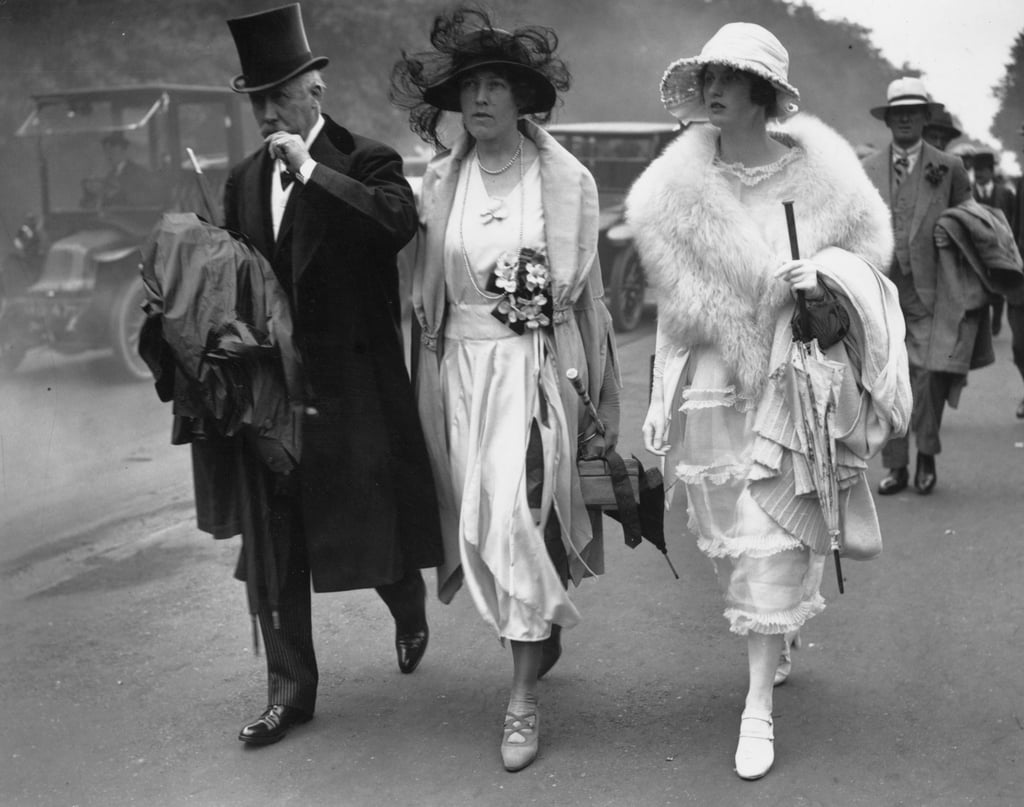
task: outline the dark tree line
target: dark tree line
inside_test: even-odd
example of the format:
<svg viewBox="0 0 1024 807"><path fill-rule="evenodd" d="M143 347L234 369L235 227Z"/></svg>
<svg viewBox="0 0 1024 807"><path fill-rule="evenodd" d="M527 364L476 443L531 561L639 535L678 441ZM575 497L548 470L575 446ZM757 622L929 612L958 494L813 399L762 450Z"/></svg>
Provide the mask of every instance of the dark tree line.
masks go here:
<svg viewBox="0 0 1024 807"><path fill-rule="evenodd" d="M1021 133L1024 126L1024 30L1016 37L1004 75L999 84L993 88L993 93L1000 102L1000 106L991 126L991 132L1002 144L1005 149L1019 154L1022 148L1022 138Z"/></svg>
<svg viewBox="0 0 1024 807"><path fill-rule="evenodd" d="M867 111L884 99L885 86L898 72L869 42L866 30L854 24L825 22L806 6L793 6L777 0L637 0L494 0L486 4L498 24L508 28L524 22L550 25L560 34L563 53L574 73L574 84L555 120L666 120L658 99L658 83L666 64L678 57L697 53L707 38L725 22L743 20L764 24L785 43L791 54L791 80L803 91L804 107L835 127L855 143L885 143L886 131ZM227 18L272 7L286 0L8 0L0 5L0 42L5 64L0 79L0 207L10 228L11 216L19 216L35 183L30 172L31 152L12 134L31 109L32 93L88 85L120 85L149 81L225 85L238 71L235 51L225 22ZM390 68L401 51L425 48L432 15L450 4L431 0L301 0L313 53L329 56L327 110L354 129L410 150L417 145L403 116L386 101Z"/></svg>

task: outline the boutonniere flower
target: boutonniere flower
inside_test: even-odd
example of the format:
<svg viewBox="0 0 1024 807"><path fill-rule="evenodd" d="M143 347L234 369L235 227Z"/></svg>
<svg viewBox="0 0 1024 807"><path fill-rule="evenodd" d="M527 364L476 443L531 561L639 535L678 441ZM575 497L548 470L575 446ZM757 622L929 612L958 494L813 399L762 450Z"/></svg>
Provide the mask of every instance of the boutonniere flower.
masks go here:
<svg viewBox="0 0 1024 807"><path fill-rule="evenodd" d="M502 253L496 262L490 283L491 289L501 293L501 297L491 314L521 335L526 328L535 329L550 326L552 320L553 304L550 292L551 277L544 251L523 247L517 255L509 252Z"/></svg>
<svg viewBox="0 0 1024 807"><path fill-rule="evenodd" d="M936 165L932 163L928 163L925 168L925 176L928 182L933 186L938 186L943 180L948 171L948 166L944 165Z"/></svg>

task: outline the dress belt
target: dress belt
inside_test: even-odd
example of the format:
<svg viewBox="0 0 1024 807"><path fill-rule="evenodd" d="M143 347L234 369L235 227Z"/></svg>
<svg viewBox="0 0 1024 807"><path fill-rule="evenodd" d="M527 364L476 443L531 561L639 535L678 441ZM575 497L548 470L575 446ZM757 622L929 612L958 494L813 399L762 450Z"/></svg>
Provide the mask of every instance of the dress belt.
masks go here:
<svg viewBox="0 0 1024 807"><path fill-rule="evenodd" d="M449 303L446 314L445 337L449 339L468 340L491 340L511 338L522 338L509 327L492 315L496 302L487 301L479 304L459 303Z"/></svg>

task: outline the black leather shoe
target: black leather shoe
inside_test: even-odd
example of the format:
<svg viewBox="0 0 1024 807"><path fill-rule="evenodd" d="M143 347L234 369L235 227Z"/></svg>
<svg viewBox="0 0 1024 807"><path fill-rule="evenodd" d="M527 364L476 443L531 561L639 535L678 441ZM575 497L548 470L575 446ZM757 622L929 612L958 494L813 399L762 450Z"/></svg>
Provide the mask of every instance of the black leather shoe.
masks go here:
<svg viewBox="0 0 1024 807"><path fill-rule="evenodd" d="M259 746L275 743L281 740L293 726L308 722L313 716L299 709L283 705L271 705L254 721L242 727L237 739L247 744Z"/></svg>
<svg viewBox="0 0 1024 807"><path fill-rule="evenodd" d="M917 459L917 464L915 472L914 485L918 493L924 495L930 494L935 486L937 481L935 466L934 456L925 454L919 453Z"/></svg>
<svg viewBox="0 0 1024 807"><path fill-rule="evenodd" d="M1017 408L1015 414L1017 419L1024 419L1024 399L1022 399Z"/></svg>
<svg viewBox="0 0 1024 807"><path fill-rule="evenodd" d="M893 495L903 490L907 487L909 480L909 474L906 467L899 467L901 468L890 469L888 474L881 481L878 487L878 493L881 495Z"/></svg>
<svg viewBox="0 0 1024 807"><path fill-rule="evenodd" d="M560 640L561 626L556 624L552 624L550 637L542 642L541 660L538 672L538 679L547 674L558 661L562 652L562 648Z"/></svg>
<svg viewBox="0 0 1024 807"><path fill-rule="evenodd" d="M399 670L404 674L410 674L417 668L425 653L429 637L429 629L425 624L422 630L405 633L396 633L395 643Z"/></svg>

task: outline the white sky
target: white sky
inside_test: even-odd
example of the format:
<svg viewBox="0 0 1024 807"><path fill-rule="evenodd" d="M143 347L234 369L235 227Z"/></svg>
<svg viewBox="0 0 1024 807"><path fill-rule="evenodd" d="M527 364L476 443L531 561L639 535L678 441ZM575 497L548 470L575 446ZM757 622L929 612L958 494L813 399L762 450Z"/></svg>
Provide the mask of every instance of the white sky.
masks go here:
<svg viewBox="0 0 1024 807"><path fill-rule="evenodd" d="M1024 27L1024 2L1020 0L794 0L794 4L811 6L822 18L835 20L844 19L867 28L874 44L888 60L898 67L906 61L919 68L933 99L944 104L961 123L966 135L994 146L998 145L988 131L999 106L991 90L1003 77L1013 43ZM884 104L885 96L882 88L878 105Z"/></svg>

